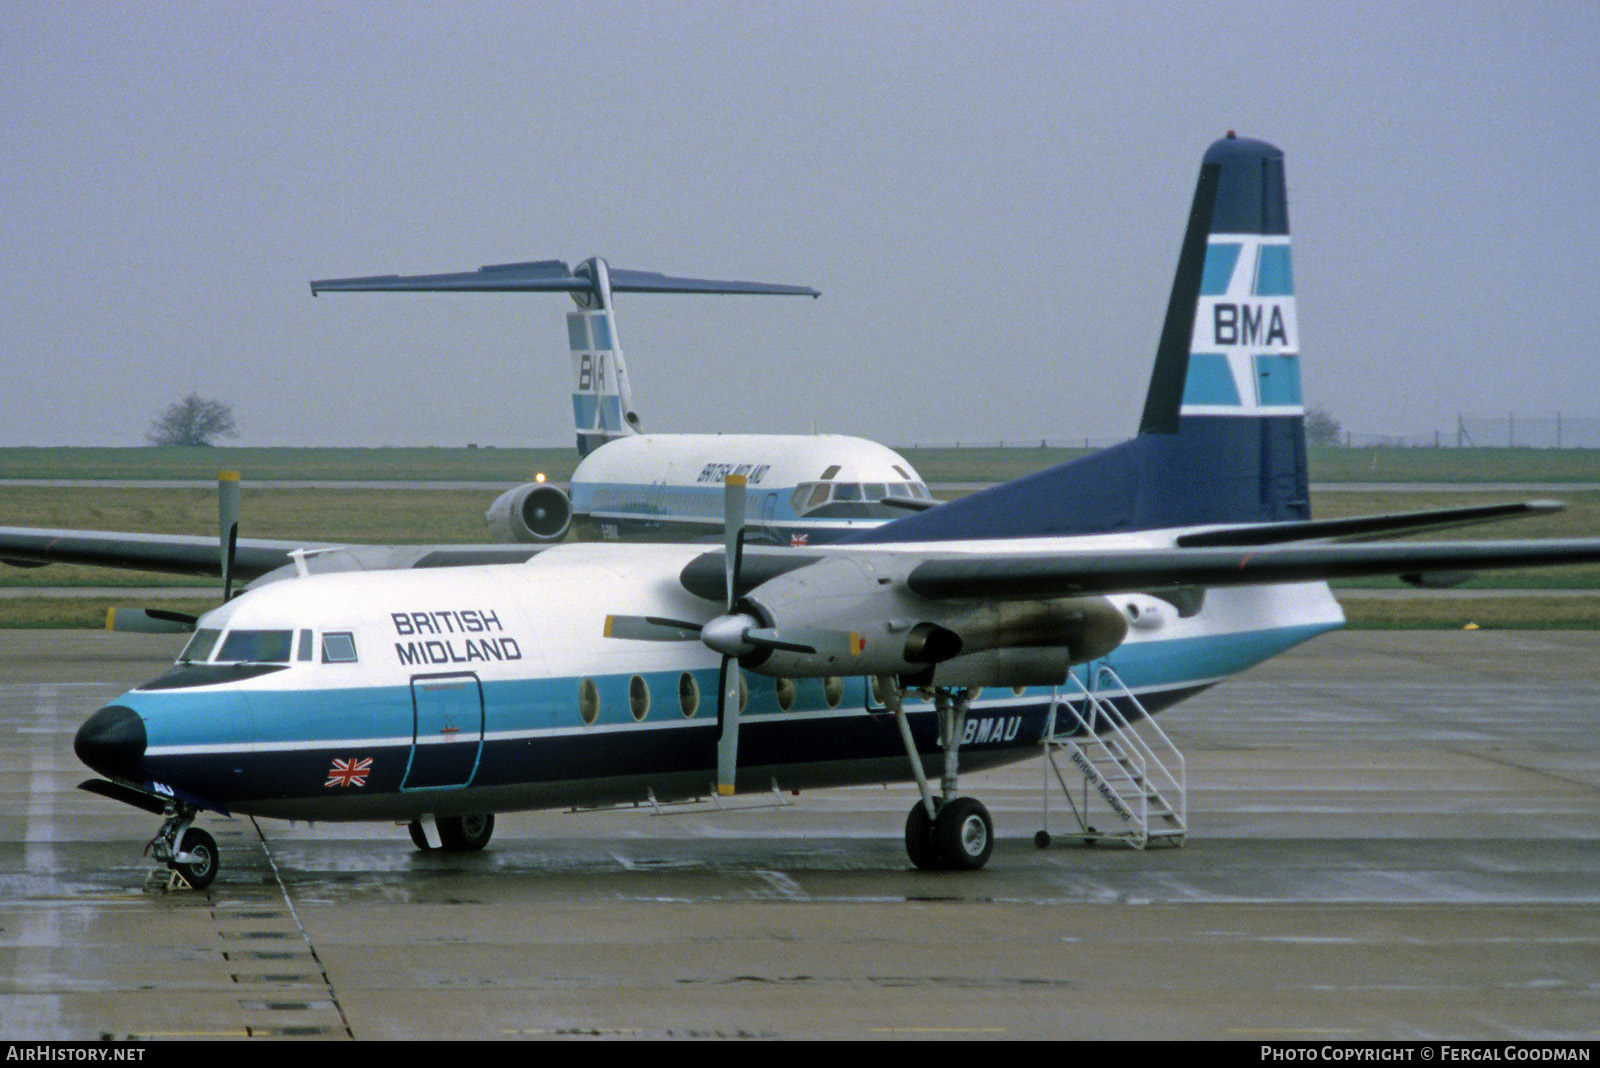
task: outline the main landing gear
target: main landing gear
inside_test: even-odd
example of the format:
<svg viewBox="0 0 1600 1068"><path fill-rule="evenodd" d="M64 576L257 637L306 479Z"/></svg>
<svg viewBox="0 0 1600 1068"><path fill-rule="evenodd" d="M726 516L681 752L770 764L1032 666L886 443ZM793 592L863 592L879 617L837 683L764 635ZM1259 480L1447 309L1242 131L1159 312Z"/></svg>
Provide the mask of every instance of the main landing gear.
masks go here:
<svg viewBox="0 0 1600 1068"><path fill-rule="evenodd" d="M895 715L922 799L908 813L905 830L906 851L914 866L924 870L978 870L987 863L994 845L994 824L986 808L974 798L956 796L959 765L959 748L973 691L942 688L935 691L935 704L944 756L944 770L941 779L942 796L935 797L927 780L902 705L903 693L894 679L885 678L881 687L886 705Z"/></svg>
<svg viewBox="0 0 1600 1068"><path fill-rule="evenodd" d="M446 852L469 852L483 849L489 843L494 827L494 814L476 814L467 816L435 817L434 821L439 840L439 848ZM429 841L420 817L408 823L408 830L413 841L420 850L428 851L434 848Z"/></svg>
<svg viewBox="0 0 1600 1068"><path fill-rule="evenodd" d="M166 808L164 825L146 846L145 853L165 864L195 890L203 890L214 881L220 865L216 841L207 831L191 825L199 809L179 802Z"/></svg>

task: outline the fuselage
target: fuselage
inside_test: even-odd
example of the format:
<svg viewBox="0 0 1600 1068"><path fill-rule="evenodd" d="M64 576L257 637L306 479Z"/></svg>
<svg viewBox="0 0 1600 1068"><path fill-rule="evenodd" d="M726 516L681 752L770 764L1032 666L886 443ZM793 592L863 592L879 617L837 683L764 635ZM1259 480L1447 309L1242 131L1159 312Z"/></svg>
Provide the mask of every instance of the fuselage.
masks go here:
<svg viewBox="0 0 1600 1068"><path fill-rule="evenodd" d="M715 766L719 656L697 641L643 641L603 637L606 614L619 611L703 622L723 609L686 592L677 576L703 549L684 545L620 546L573 544L548 549L522 565L308 575L250 591L201 619L195 641L170 673L125 694L86 723L79 736L80 756L110 778L210 808L270 816L324 820L386 819L679 799L709 794ZM1200 612L1184 619L1167 603L1136 593L1112 598L1131 620L1127 640L1106 659L1151 713L1343 622L1325 583L1210 590ZM738 788L789 790L906 780L912 772L895 723L865 677L776 679L745 670ZM962 741L963 771L1021 760L1037 752L1055 701L1071 699L1065 687L987 690L974 700ZM930 769L942 760L933 705L913 691L905 704L919 754Z"/></svg>
<svg viewBox="0 0 1600 1068"><path fill-rule="evenodd" d="M624 437L597 448L578 465L570 482L575 532L582 539L660 542L720 538L723 522L723 478L737 473L747 478L747 538L778 545L819 545L909 514L905 509L879 503L885 499L928 500L928 488L909 462L892 449L865 439L836 435L665 434Z"/></svg>

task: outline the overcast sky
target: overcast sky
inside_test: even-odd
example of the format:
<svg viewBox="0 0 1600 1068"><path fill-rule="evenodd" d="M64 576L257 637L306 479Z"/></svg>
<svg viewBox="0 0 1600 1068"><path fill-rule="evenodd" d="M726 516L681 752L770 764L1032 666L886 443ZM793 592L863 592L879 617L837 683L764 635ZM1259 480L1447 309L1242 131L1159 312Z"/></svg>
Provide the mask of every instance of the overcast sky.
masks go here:
<svg viewBox="0 0 1600 1068"><path fill-rule="evenodd" d="M815 285L822 299L620 295L618 327L647 429L851 433L892 444L1124 438L1135 428L1201 154L1230 128L1285 150L1306 398L1358 433L1424 434L1453 426L1457 411L1600 414L1600 61L1600 10L1592 3L1353 4L859 3L205 3L0 0L0 188L4 189L0 444L138 445L162 407L192 390L234 406L241 445L547 445L572 441L564 296L308 295L310 278L465 270L492 263L600 255L621 268Z"/></svg>

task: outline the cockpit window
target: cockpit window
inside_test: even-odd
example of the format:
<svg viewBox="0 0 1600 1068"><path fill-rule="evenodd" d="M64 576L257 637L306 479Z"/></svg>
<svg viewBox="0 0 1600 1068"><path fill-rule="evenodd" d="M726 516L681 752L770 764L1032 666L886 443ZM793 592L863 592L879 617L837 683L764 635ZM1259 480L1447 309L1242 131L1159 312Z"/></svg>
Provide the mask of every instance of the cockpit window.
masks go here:
<svg viewBox="0 0 1600 1068"><path fill-rule="evenodd" d="M323 634L322 643L322 662L327 663L352 663L358 660L352 633L347 632L332 632Z"/></svg>
<svg viewBox="0 0 1600 1068"><path fill-rule="evenodd" d="M926 485L920 482L856 483L839 482L801 483L796 489L791 500L797 514L804 515L832 501L856 504L875 504L889 497L919 499L927 499L929 495Z"/></svg>
<svg viewBox="0 0 1600 1068"><path fill-rule="evenodd" d="M293 630L233 630L228 633L215 659L219 662L274 663L287 663L290 659Z"/></svg>
<svg viewBox="0 0 1600 1068"><path fill-rule="evenodd" d="M202 662L208 659L221 633L219 629L203 628L196 630L194 636L178 657L179 662Z"/></svg>

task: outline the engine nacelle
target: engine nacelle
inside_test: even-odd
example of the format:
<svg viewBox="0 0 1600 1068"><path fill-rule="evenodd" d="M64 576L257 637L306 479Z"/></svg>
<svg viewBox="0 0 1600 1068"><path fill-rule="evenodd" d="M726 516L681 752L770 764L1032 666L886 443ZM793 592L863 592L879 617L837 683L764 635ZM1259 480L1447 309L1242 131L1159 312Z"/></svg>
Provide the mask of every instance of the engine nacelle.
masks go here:
<svg viewBox="0 0 1600 1068"><path fill-rule="evenodd" d="M485 514L486 521L494 541L506 543L544 543L558 541L565 537L571 526L573 511L570 499L565 492L551 484L535 482L523 485L500 495Z"/></svg>
<svg viewBox="0 0 1600 1068"><path fill-rule="evenodd" d="M763 583L739 603L766 628L763 633L794 644L816 646L816 654L785 648L762 648L740 658L742 667L775 677L815 677L845 675L897 675L933 685L1048 685L1063 682L1070 667L1106 655L1122 643L1128 631L1127 617L1105 596L1086 596L1030 601L972 602L933 600L910 593L898 579L896 561L885 558L882 568L857 557L827 560L803 567Z"/></svg>

